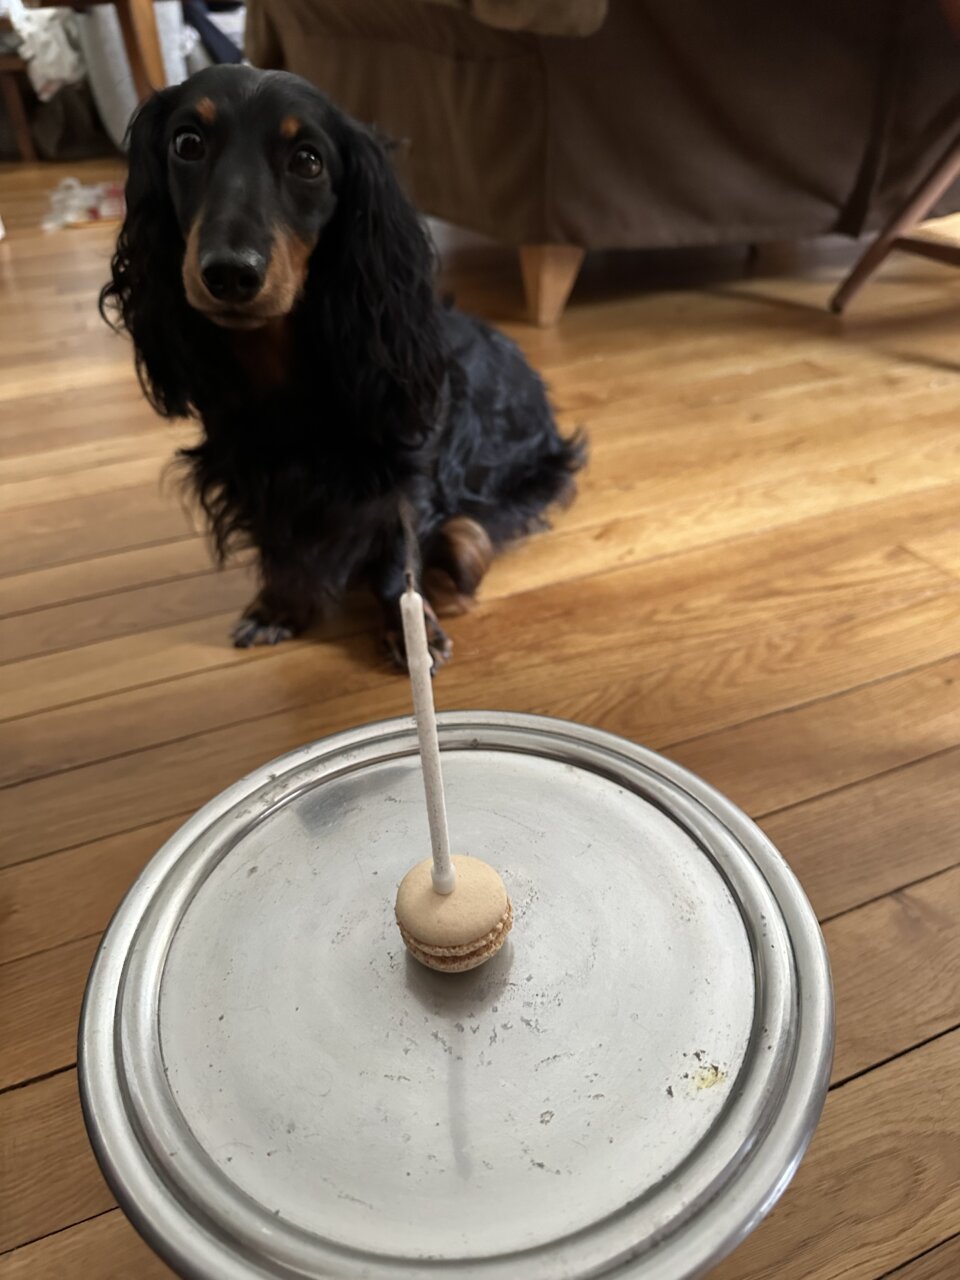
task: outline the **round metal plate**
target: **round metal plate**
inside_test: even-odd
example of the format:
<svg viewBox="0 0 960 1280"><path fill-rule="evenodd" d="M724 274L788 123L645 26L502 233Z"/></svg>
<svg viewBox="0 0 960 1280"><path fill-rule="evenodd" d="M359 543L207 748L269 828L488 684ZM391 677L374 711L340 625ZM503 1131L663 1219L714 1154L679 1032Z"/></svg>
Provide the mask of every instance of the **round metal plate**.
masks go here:
<svg viewBox="0 0 960 1280"><path fill-rule="evenodd" d="M392 916L396 884L429 847L415 732L409 720L375 725L314 744L262 768L207 805L158 852L119 909L91 973L81 1025L81 1090L91 1141L118 1199L149 1242L188 1280L250 1280L254 1277L436 1277L440 1280L539 1280L619 1274L664 1280L701 1274L755 1225L786 1185L810 1137L824 1100L832 1052L832 999L820 929L798 885L773 847L746 817L697 778L653 753L583 726L502 713L461 713L440 717L452 844L497 866L514 901L516 928L501 953L484 968L455 977L427 971L406 955Z"/></svg>

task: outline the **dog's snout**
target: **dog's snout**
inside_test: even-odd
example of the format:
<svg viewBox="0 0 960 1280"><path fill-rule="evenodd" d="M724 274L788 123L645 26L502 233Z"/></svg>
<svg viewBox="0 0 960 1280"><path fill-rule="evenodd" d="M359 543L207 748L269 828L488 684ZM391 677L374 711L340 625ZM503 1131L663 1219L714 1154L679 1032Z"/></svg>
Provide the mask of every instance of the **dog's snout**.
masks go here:
<svg viewBox="0 0 960 1280"><path fill-rule="evenodd" d="M217 250L203 253L200 264L203 282L210 294L220 302L239 304L251 301L260 291L264 283L266 272L266 260L254 250L232 251Z"/></svg>

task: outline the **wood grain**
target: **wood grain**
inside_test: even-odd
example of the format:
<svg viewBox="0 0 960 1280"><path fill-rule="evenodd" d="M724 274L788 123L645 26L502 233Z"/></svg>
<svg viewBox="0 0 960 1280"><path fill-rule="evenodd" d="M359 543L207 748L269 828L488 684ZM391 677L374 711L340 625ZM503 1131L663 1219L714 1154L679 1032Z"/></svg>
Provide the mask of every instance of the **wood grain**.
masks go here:
<svg viewBox="0 0 960 1280"><path fill-rule="evenodd" d="M888 1274L891 1280L951 1280L960 1273L960 1236L956 1236L942 1244L934 1247L921 1256Z"/></svg>
<svg viewBox="0 0 960 1280"><path fill-rule="evenodd" d="M173 1274L143 1242L119 1210L115 1209L0 1257L0 1280L72 1280L75 1276L88 1280L168 1280L172 1280Z"/></svg>
<svg viewBox="0 0 960 1280"><path fill-rule="evenodd" d="M960 841L955 793L956 752L940 750L956 739L960 712L960 659L700 739L670 751L723 788L732 780L754 784L739 798L754 815L777 807L762 823L798 873L820 915L828 917L955 864ZM153 824L0 871L0 962L53 947L103 927L124 890L148 858L174 830L186 811ZM786 807L791 799L803 801L811 785L828 794L813 802ZM932 750L934 754L908 768L897 768ZM856 786L871 769L880 775Z"/></svg>
<svg viewBox="0 0 960 1280"><path fill-rule="evenodd" d="M772 637L742 637L738 644L678 655L661 667L638 673L630 644L615 649L615 626L603 634L601 618L583 627L598 639L574 650L561 642L549 669L532 653L519 662L509 653L492 654L499 624L487 614L487 644L460 656L455 676L438 692L441 706L470 705L487 698L470 678L479 665L487 671L502 707L532 710L601 725L640 740L661 741L666 733L707 731L733 719L766 714L803 699L835 693L849 681L850 662L857 660L864 678L880 678L903 665L905 653L922 662L935 660L951 649L954 629L960 624L960 592L954 591L885 613L821 629L813 628ZM250 767L298 744L353 723L408 711L408 689L396 679L370 684L368 664L375 656L371 645L358 675L352 663L335 655L325 665L342 692L325 702L257 720L255 734L238 733L232 728L201 734L132 755L24 783L5 797L6 820L0 835L0 866L160 819L176 807L202 802ZM596 684L597 649L605 650L609 659L604 685ZM558 632L547 622L543 643ZM156 644L156 632L144 638Z"/></svg>
<svg viewBox="0 0 960 1280"><path fill-rule="evenodd" d="M729 1259L712 1273L716 1280L833 1280L839 1276L870 1280L951 1234L960 1205L960 1077L955 1069L960 1046L960 1032L952 1032L831 1093L815 1142L792 1187L768 1221ZM35 1107L45 1104L37 1146L16 1164L22 1180L19 1188L0 1181L0 1207L16 1208L17 1216L2 1216L2 1247L10 1249L110 1208L110 1197L76 1128L78 1120L67 1105L75 1085L74 1073L67 1073L0 1097L3 1144L10 1144L11 1121L36 1123ZM44 1193L41 1170L56 1165L52 1190L64 1192L56 1200ZM13 1173L13 1161L0 1163L0 1176ZM871 1196L863 1195L864 1176L869 1176ZM902 1098L911 1098L909 1112L903 1109ZM21 1103L15 1116L9 1100Z"/></svg>
<svg viewBox="0 0 960 1280"><path fill-rule="evenodd" d="M24 454L48 454L82 443L129 435L133 429L153 432L155 418L135 381L124 379L89 391L80 398L49 392L18 397L16 414L6 414L10 420L4 422L3 435L5 446L4 457L11 458ZM71 309L73 324L87 317L86 306Z"/></svg>
<svg viewBox="0 0 960 1280"><path fill-rule="evenodd" d="M742 639L741 644L677 657L673 663L638 675L628 649L604 672L609 683L588 689L599 658L587 643L579 652L558 653L548 669L533 655L511 666L482 647L459 658L458 678L447 682L439 697L442 707L482 703L487 700L468 676L481 664L490 672L501 708L530 710L601 725L641 741L661 741L666 732L709 730L732 719L766 714L805 697L836 693L849 679L850 662L857 656L862 670L880 678L902 663L907 652L932 661L952 647L952 629L960 625L960 591L890 613L783 637ZM327 663L343 692L328 701L259 719L253 733L239 733L232 726L19 785L5 796L5 822L0 834L0 867L164 818L171 810L200 804L250 768L301 743L355 723L408 711L408 689L395 679L372 685L363 677L350 678L351 666Z"/></svg>
<svg viewBox="0 0 960 1280"><path fill-rule="evenodd" d="M832 966L837 1005L838 1041L832 1081L841 1082L960 1024L960 868L955 868L848 913L827 925L824 932Z"/></svg>
<svg viewBox="0 0 960 1280"><path fill-rule="evenodd" d="M960 720L960 658L949 658L901 675L870 683L823 702L814 700L784 712L781 716L762 718L726 728L669 747L671 756L707 778L752 814L767 814L949 748L957 743Z"/></svg>
<svg viewBox="0 0 960 1280"><path fill-rule="evenodd" d="M956 523L946 529L931 533L911 537L906 545L917 554L960 579L960 523Z"/></svg>
<svg viewBox="0 0 960 1280"><path fill-rule="evenodd" d="M813 1146L780 1206L747 1242L711 1274L711 1280L874 1280L955 1231L960 1205L960 1049L960 1032L954 1032L841 1088L830 1096Z"/></svg>
<svg viewBox="0 0 960 1280"><path fill-rule="evenodd" d="M0 972L0 1027L4 1028L0 1048L0 1091L76 1062L76 1035L83 990L97 944L97 938L87 938L1 967Z"/></svg>
<svg viewBox="0 0 960 1280"><path fill-rule="evenodd" d="M960 805L955 803L957 783L960 778L960 750L952 749L898 770L875 777L762 819L762 825L793 866L820 916L826 919L862 903L866 898L883 896L914 880L922 879L960 862Z"/></svg>
<svg viewBox="0 0 960 1280"><path fill-rule="evenodd" d="M163 742L165 735L180 737L188 717L195 732L237 721L241 701L247 719L317 699L316 662L331 660L326 652L286 647L269 656L271 666L259 668L255 685L232 662L224 637L231 618L226 614L211 627L176 629L163 637L167 643L131 667L132 647L111 645L19 669L22 681L35 671L42 696L66 704L51 713L36 708L37 690L21 686L0 703L9 712L35 708L29 719L0 728L0 783L90 761L97 752L110 756ZM729 546L709 559L698 551L641 567L621 590L651 604L645 617L634 612L635 637L649 665L660 665L676 641L651 635L652 624L675 613L677 644L701 635L700 611L713 610L733 634L741 625L749 631L763 606L777 609L778 622L807 621L819 606L853 607L846 591L874 591L889 604L888 586L902 573L912 577L910 557L893 545L879 556L872 549L880 527L894 534L908 523L930 528L952 519L960 489L938 498L894 502L861 517L858 528L847 514L764 535L743 547ZM540 584L556 586L559 574L592 573L606 560L612 567L636 549L618 543L609 526L555 538L552 559L530 567L527 549L503 560L483 596L487 606L513 595L525 595L515 613L531 608L538 617L551 598L529 595ZM126 671L132 691L105 695L101 704L106 724L92 734L88 715L68 704L95 695L106 681L117 690ZM374 624L370 609L341 616L325 631L329 639L371 630ZM101 611L129 616L130 602L105 600L89 606L90 627ZM209 635L213 645L191 648L197 665L185 668L180 640ZM752 601L724 598L725 585L749 581ZM788 560L795 579L789 593L783 590L780 565ZM935 587L947 579L921 569L915 581ZM145 554L139 551L94 562L99 576L105 563ZM700 592L698 574L710 574L711 592ZM468 638L474 619L458 624L458 638ZM588 543L581 561L571 544ZM804 574L820 595L803 590ZM191 589L203 598L203 581L199 578ZM368 635L362 639L359 654L370 652ZM183 589L170 584L161 601ZM458 679L454 667L445 675L445 684ZM351 685L363 677L359 670L351 675ZM381 679L376 667L366 677ZM528 550L550 544L546 538ZM816 615L826 621L826 607Z"/></svg>
<svg viewBox="0 0 960 1280"><path fill-rule="evenodd" d="M177 624L185 620L221 615L225 610L238 614L256 591L254 576L245 569L237 568L214 574L207 573L178 577L171 581L134 587L117 593L69 603L0 620L0 665L49 653L67 652L103 641Z"/></svg>
<svg viewBox="0 0 960 1280"><path fill-rule="evenodd" d="M206 544L200 537L186 536L159 544L0 578L0 618L111 595L153 584L215 573Z"/></svg>
<svg viewBox="0 0 960 1280"><path fill-rule="evenodd" d="M0 870L0 965L100 932L143 866L189 814L185 812L146 827L100 839L78 849L24 863Z"/></svg>
<svg viewBox="0 0 960 1280"><path fill-rule="evenodd" d="M22 1089L16 1089L0 1096L0 1253L112 1208L114 1201L100 1174L86 1136L78 1101L76 1073L72 1070Z"/></svg>
<svg viewBox="0 0 960 1280"><path fill-rule="evenodd" d="M196 533L188 514L169 493L164 493L158 481L146 486L113 491L107 504L99 493L58 502L43 502L31 507L0 514L0 574L18 575L34 568L77 562L114 551L150 545Z"/></svg>
<svg viewBox="0 0 960 1280"><path fill-rule="evenodd" d="M704 637L704 617L714 630L732 631L753 626L760 615L768 617L774 596L780 623L810 616L819 606L839 612L845 606L844 591L872 593L872 600L892 604L897 597L888 588L903 580L908 589L930 590L955 584L950 576L894 545L879 546L868 516L863 530L839 520L760 535L750 540L623 568L620 574L584 589L620 592L628 620L633 626L677 618L673 638L694 642ZM570 564L569 537L552 539L553 568L540 597L525 573L526 549L504 559L495 569L485 600L490 601L521 593L529 596L531 605L554 620L563 609L567 590L559 567ZM78 678L74 687L65 682L64 673L73 669L74 659L22 664L20 681L55 686L59 702L90 696L90 686ZM951 489L939 502L928 498L926 524L935 526L952 517L957 496ZM19 697L3 699L2 715L21 715L42 708L42 700L22 689ZM605 560L607 539L594 529L589 535L593 570ZM93 669L98 652L104 666L113 667L115 655L110 648L82 655L84 673ZM130 677L153 681L170 673L156 665ZM346 619L334 623L332 635L357 628ZM691 605L671 602L677 594L690 598ZM790 573L791 589L784 589L784 573ZM890 517L896 527L897 510Z"/></svg>

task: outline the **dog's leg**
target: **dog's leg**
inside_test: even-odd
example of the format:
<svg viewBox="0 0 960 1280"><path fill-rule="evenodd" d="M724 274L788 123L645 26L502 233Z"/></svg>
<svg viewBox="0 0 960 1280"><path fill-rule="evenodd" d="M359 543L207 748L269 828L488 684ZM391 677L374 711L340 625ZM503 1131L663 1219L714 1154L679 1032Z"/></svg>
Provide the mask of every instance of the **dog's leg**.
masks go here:
<svg viewBox="0 0 960 1280"><path fill-rule="evenodd" d="M388 658L397 669L406 672L408 667L398 599L393 602L383 600L383 639ZM429 651L432 661L431 674L435 675L443 665L451 659L453 652L453 643L442 627L431 605L424 598L424 610Z"/></svg>
<svg viewBox="0 0 960 1280"><path fill-rule="evenodd" d="M405 587L405 561L402 541L399 537L375 568L372 575L372 585L381 606L383 622L383 642L388 658L398 670L407 671L407 663L399 601ZM452 657L453 643L442 628L432 607L425 597L424 608L428 645L434 674Z"/></svg>
<svg viewBox="0 0 960 1280"><path fill-rule="evenodd" d="M310 625L316 610L314 600L305 575L298 566L280 567L262 556L261 563L262 588L232 629L231 636L235 647L242 648L263 645L273 645L294 637Z"/></svg>
<svg viewBox="0 0 960 1280"><path fill-rule="evenodd" d="M473 607L478 589L494 557L494 545L487 531L477 521L465 516L458 516L447 521L438 531L427 550L424 577L425 592L439 617L450 617L465 613Z"/></svg>

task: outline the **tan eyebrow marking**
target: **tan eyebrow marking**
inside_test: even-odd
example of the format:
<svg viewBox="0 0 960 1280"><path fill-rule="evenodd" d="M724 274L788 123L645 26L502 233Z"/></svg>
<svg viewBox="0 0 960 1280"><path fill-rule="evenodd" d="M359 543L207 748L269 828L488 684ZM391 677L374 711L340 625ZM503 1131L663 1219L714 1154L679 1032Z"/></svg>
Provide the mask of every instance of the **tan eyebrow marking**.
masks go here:
<svg viewBox="0 0 960 1280"><path fill-rule="evenodd" d="M296 117L292 115L288 115L281 121L280 128L280 132L283 137L289 139L293 139L301 129L301 121Z"/></svg>
<svg viewBox="0 0 960 1280"><path fill-rule="evenodd" d="M198 101L195 107L196 112L206 123L211 124L215 121L217 113L216 105L211 98L205 96Z"/></svg>

